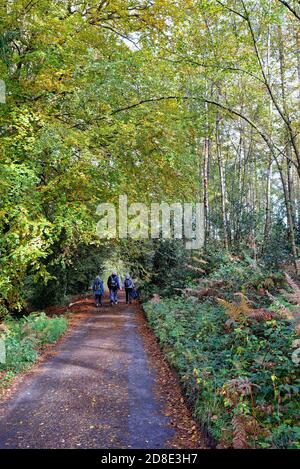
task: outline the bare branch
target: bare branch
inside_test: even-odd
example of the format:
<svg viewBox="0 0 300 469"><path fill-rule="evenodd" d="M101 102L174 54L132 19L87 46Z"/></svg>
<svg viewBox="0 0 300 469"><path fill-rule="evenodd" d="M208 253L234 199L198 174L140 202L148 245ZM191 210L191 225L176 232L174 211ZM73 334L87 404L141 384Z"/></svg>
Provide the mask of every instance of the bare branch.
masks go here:
<svg viewBox="0 0 300 469"><path fill-rule="evenodd" d="M286 7L300 22L300 14L298 13L297 12L287 1L283 0L277 0Z"/></svg>

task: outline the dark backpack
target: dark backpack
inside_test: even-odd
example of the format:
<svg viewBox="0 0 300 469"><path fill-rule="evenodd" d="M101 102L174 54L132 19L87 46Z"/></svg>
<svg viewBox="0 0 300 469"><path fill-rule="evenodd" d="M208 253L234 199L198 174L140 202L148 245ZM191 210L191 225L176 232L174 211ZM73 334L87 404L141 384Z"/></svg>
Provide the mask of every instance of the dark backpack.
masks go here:
<svg viewBox="0 0 300 469"><path fill-rule="evenodd" d="M110 280L110 287L112 288L116 288L118 285L117 279L116 277L112 277L111 275Z"/></svg>
<svg viewBox="0 0 300 469"><path fill-rule="evenodd" d="M131 288L133 287L131 279L125 279L124 286L125 284L125 288Z"/></svg>
<svg viewBox="0 0 300 469"><path fill-rule="evenodd" d="M134 289L136 288L132 288L131 294L131 298L134 299L138 299L139 297L138 292Z"/></svg>

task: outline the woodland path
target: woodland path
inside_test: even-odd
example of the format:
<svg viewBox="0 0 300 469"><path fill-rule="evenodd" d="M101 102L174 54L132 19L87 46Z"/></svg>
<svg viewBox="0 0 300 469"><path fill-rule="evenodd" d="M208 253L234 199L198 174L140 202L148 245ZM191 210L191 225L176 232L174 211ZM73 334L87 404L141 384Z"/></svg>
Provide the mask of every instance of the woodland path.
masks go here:
<svg viewBox="0 0 300 469"><path fill-rule="evenodd" d="M76 308L84 312L69 332L54 348L54 353L44 358L21 382L11 396L0 404L0 448L138 448L199 447L199 429L191 431L195 424L190 417L182 398L175 393L179 393L176 385L166 390L163 385L158 388L156 380L158 373L166 373L162 370L156 369L155 360L149 360L149 351L140 331L141 322L145 322L138 304L126 305L122 295L121 301L117 306L111 307L106 297L104 306L95 308L92 298L82 299L71 310L76 316ZM177 418L172 419L172 412L166 412L165 404L169 400L169 408L181 401L181 409L174 409Z"/></svg>

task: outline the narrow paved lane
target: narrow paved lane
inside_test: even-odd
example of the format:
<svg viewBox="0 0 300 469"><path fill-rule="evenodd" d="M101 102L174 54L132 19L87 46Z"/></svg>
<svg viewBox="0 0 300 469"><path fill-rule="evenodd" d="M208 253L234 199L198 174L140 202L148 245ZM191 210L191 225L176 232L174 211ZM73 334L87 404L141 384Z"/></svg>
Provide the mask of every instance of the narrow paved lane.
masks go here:
<svg viewBox="0 0 300 469"><path fill-rule="evenodd" d="M136 317L136 306L124 304L124 299L122 304L114 307L107 305L97 309L90 301L90 308L86 314L57 347L54 355L45 359L34 371L27 376L12 396L0 405L0 448L164 448L175 432L168 417L165 416L154 392L155 370L150 366L138 328Z"/></svg>

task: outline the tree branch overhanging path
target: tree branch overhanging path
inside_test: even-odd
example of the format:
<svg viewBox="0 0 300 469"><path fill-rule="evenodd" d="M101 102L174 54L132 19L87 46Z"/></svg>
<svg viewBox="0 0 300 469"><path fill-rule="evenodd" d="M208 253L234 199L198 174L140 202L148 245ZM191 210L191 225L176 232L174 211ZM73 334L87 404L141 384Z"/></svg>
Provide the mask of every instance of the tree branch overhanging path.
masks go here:
<svg viewBox="0 0 300 469"><path fill-rule="evenodd" d="M205 103L210 104L234 116L242 118L245 122L251 126L263 140L267 145L273 156L276 160L276 154L281 155L285 154L283 153L285 148L281 149L275 147L277 146L272 142L270 137L266 134L249 118L243 114L239 111L233 109L227 105L204 97L198 96L178 96L173 95L169 96L166 96L147 98L141 100L123 107L117 108L113 110L106 116L100 117L94 121L106 120L110 117L123 112L129 111L145 104L161 102L161 101L174 100L181 101L195 100L201 103ZM300 168L294 160L285 155L296 168L300 176ZM77 127L77 124L73 127Z"/></svg>

